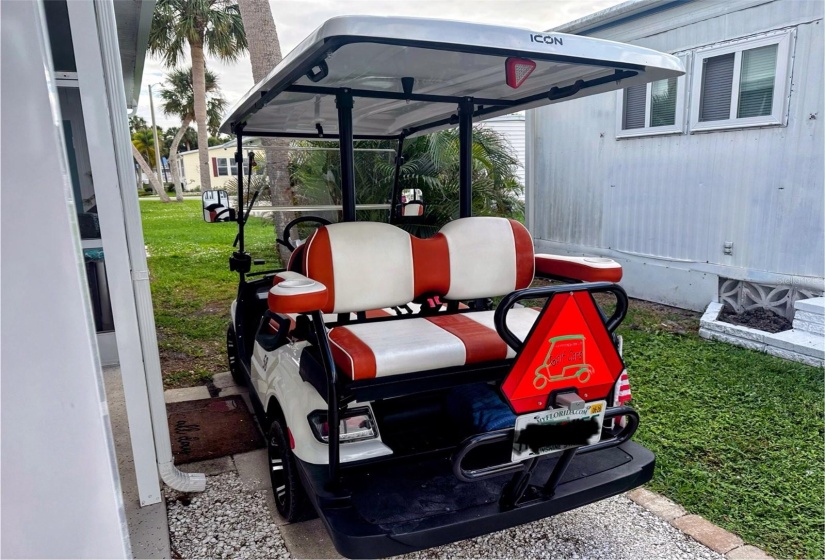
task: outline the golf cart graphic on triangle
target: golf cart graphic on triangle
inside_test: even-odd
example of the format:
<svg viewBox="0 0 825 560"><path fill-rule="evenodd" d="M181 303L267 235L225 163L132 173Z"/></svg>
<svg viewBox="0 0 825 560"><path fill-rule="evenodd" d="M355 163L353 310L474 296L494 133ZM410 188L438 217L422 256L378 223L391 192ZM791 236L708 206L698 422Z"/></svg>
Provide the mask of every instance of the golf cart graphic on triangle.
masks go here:
<svg viewBox="0 0 825 560"><path fill-rule="evenodd" d="M542 390L549 384L576 378L582 383L587 383L593 371L593 367L585 362L585 337L581 334L557 336L549 339L550 347L542 364L536 369L533 384L536 389Z"/></svg>
<svg viewBox="0 0 825 560"><path fill-rule="evenodd" d="M512 369L502 384L502 391L517 415L546 409L553 392L561 390L574 390L586 401L606 399L624 367L617 350L592 297L586 291L556 294L548 304L520 352Z"/></svg>

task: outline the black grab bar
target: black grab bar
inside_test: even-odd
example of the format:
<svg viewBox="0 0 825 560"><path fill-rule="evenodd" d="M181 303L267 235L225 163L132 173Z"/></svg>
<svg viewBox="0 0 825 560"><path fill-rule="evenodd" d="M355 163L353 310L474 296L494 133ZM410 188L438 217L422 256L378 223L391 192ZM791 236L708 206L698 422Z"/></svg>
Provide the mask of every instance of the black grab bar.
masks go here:
<svg viewBox="0 0 825 560"><path fill-rule="evenodd" d="M605 326L611 335L625 318L628 308L628 297L623 288L616 284L608 282L594 282L588 283L558 285L528 288L515 291L504 297L495 310L494 319L494 324L498 333L505 342L518 353L525 343L513 334L507 326L506 321L506 315L515 304L522 300L536 298L549 298L544 307L542 314L546 310L553 296L557 294L585 291L592 293L612 293L616 298L616 308L611 316L605 320Z"/></svg>
<svg viewBox="0 0 825 560"><path fill-rule="evenodd" d="M525 464L536 458L534 457L516 463L509 463L468 470L462 467L462 462L470 452L481 447L506 442L512 442L514 437L514 428L508 428L484 433L469 437L461 444L452 459L452 468L454 476L462 482L471 482L520 471L525 469ZM631 439L639 426L639 417L637 412L629 406L621 406L606 409L604 420L625 416L628 420L626 425L616 434L612 437L590 445L574 448L575 454L582 454L620 445Z"/></svg>

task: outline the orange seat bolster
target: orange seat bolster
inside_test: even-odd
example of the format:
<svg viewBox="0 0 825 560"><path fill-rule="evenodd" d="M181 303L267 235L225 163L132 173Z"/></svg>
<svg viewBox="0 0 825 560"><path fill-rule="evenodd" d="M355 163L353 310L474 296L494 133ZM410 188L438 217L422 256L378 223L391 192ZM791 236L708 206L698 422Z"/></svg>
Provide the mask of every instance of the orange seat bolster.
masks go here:
<svg viewBox="0 0 825 560"><path fill-rule="evenodd" d="M597 257L578 257L544 254L535 254L536 273L541 276L590 282L603 281L617 283L622 279L623 270L620 264L610 259Z"/></svg>

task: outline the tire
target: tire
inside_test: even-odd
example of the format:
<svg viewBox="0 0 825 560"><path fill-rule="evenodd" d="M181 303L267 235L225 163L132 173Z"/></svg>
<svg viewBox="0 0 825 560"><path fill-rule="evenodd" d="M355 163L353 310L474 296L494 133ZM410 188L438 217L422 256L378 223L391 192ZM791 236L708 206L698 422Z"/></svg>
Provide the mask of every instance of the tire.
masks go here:
<svg viewBox="0 0 825 560"><path fill-rule="evenodd" d="M316 516L314 509L301 482L294 456L290 447L285 427L279 419L271 424L267 439L269 462L269 470L276 507L280 515L287 521L291 523L307 520Z"/></svg>
<svg viewBox="0 0 825 560"><path fill-rule="evenodd" d="M230 323L227 328L226 343L227 355L229 370L235 383L242 387L246 387L246 382L242 367L240 363L240 358L238 354L236 343L235 333L233 325Z"/></svg>

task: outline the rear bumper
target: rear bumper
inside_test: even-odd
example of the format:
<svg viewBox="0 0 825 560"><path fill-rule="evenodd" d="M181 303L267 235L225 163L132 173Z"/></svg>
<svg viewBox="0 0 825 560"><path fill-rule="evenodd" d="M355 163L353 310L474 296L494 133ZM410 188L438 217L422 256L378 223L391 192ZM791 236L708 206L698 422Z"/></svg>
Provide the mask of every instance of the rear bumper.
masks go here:
<svg viewBox="0 0 825 560"><path fill-rule="evenodd" d="M349 558L371 558L403 554L505 529L551 516L625 492L650 480L653 474L655 459L653 453L630 440L618 446L577 455L552 497L538 495L531 501L512 509L503 510L496 497L511 477L507 475L483 481L460 483L449 471L449 459L437 459L373 466L360 472L344 472L342 489L334 495L326 491L325 468L298 462L305 486L338 551ZM556 459L546 459L535 475L535 483L542 485Z"/></svg>

